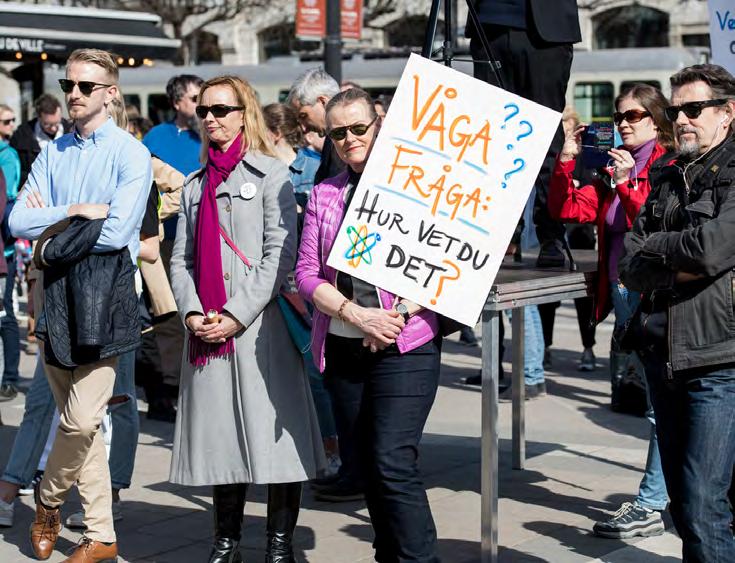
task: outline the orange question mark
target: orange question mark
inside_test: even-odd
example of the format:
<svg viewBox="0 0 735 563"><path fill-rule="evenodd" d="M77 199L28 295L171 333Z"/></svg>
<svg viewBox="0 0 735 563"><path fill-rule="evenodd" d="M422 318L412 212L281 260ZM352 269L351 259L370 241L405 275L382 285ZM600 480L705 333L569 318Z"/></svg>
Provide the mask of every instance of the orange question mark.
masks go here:
<svg viewBox="0 0 735 563"><path fill-rule="evenodd" d="M450 261L445 259L442 262L454 268L456 275L453 277L449 275L441 275L440 278L437 291L435 296L436 297L430 300L432 305L436 305L438 297L439 297L443 289L444 283L447 280L458 280L461 275L461 271L457 265Z"/></svg>

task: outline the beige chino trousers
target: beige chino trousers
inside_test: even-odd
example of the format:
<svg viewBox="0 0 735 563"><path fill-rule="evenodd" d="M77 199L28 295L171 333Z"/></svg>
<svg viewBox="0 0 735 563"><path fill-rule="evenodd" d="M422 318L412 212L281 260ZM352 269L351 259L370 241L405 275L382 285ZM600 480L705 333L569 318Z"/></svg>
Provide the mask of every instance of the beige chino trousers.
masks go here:
<svg viewBox="0 0 735 563"><path fill-rule="evenodd" d="M60 416L60 421L53 447L49 455L44 476L40 486L40 502L50 508L59 507L65 500L71 487L77 483L85 514L86 536L95 541L106 542L116 542L112 513L112 495L109 468L100 425L113 391L118 358L112 358L70 370L65 370L44 363L44 367Z"/></svg>

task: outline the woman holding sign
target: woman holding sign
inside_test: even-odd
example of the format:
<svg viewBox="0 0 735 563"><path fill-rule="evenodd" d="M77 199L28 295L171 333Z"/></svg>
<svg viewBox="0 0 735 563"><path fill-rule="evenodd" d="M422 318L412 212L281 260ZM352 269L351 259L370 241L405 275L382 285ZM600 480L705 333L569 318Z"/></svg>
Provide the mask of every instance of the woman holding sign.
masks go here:
<svg viewBox="0 0 735 563"><path fill-rule="evenodd" d="M360 403L355 432L359 437L366 482L366 500L375 533L375 560L380 562L411 561L430 563L437 562L435 525L417 467L418 445L438 387L441 341L436 314L417 305L328 266L327 259L370 153L381 123L369 95L362 90L350 89L335 96L326 107L327 132L339 156L349 166L347 171L316 186L308 202L296 273L299 293L315 305L312 334L312 351L317 366L331 385L341 386Z"/></svg>
<svg viewBox="0 0 735 563"><path fill-rule="evenodd" d="M239 543L248 483L268 484L266 563L294 563L292 537L299 512L302 482L314 477L325 461L316 415L299 352L293 344L275 297L295 262L296 240L296 207L287 168L275 158L254 89L237 76L220 76L203 83L195 111L202 121L204 168L188 178L183 189L177 234L171 264L172 287L179 310L188 329L186 355L183 364L170 479L174 483L193 486L213 485L215 540L208 563L240 563Z"/></svg>
<svg viewBox="0 0 735 563"><path fill-rule="evenodd" d="M660 90L649 85L637 84L619 95L615 102L614 121L622 138L623 146L610 150L608 164L591 183L575 188L573 176L577 157L582 149L581 137L585 128L583 124L568 132L551 179L548 202L551 216L564 222L581 223L596 223L598 238L598 282L595 311L597 322L602 322L612 306L615 313L615 325L620 326L632 315L640 301L640 294L630 291L619 282L617 264L623 248L623 238L649 194L651 188L648 178L650 165L665 153L673 144L672 124L666 119L664 111L668 104ZM636 500L632 503L625 503L609 521L596 523L594 530L601 537L626 538L638 535L655 535L665 530L660 513L667 505L667 496L656 439L654 414L649 402L647 416L651 424L647 465ZM611 377L613 388L612 408L616 408L620 383L631 364L646 383L642 365L636 355L613 349L611 353Z"/></svg>

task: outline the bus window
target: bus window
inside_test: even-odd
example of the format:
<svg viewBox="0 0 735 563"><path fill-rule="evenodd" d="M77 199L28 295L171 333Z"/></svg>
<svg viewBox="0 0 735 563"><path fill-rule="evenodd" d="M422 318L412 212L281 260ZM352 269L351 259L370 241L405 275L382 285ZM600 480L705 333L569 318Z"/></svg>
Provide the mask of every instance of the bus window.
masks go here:
<svg viewBox="0 0 735 563"><path fill-rule="evenodd" d="M610 120L613 112L614 86L609 82L577 82L574 87L574 107L583 122L589 122L597 120Z"/></svg>
<svg viewBox="0 0 735 563"><path fill-rule="evenodd" d="M136 94L130 95L123 95L124 101L126 107L131 105L138 109L139 113L141 109L141 103L140 96Z"/></svg>
<svg viewBox="0 0 735 563"><path fill-rule="evenodd" d="M647 84L652 86L660 90L661 88L661 83L657 80L638 80L636 81L625 81L621 82L620 88L620 92L624 91L636 84Z"/></svg>
<svg viewBox="0 0 735 563"><path fill-rule="evenodd" d="M148 118L156 125L163 122L173 120L175 116L175 111L171 107L168 98L166 94L150 94L148 97Z"/></svg>

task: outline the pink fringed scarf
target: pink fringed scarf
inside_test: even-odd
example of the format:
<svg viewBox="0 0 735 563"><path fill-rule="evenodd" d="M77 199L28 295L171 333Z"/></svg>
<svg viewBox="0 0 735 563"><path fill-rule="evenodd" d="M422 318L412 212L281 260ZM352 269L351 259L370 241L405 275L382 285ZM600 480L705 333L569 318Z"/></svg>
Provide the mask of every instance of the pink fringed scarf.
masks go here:
<svg viewBox="0 0 735 563"><path fill-rule="evenodd" d="M203 188L196 222L194 248L194 282L205 316L211 309L221 313L227 299L223 275L218 211L216 200L216 190L228 177L242 159L242 135L239 135L225 153L210 145L208 151L208 159L205 170L206 182ZM206 365L210 358L225 357L234 353L234 343L231 337L223 343L211 344L203 341L198 337L191 335L189 341L189 360L192 365L199 367Z"/></svg>

